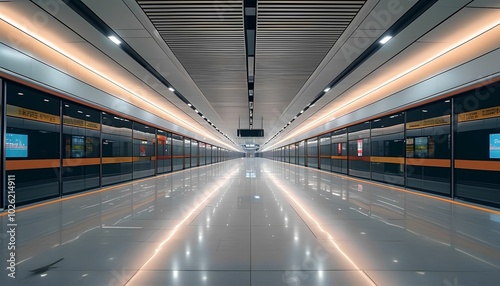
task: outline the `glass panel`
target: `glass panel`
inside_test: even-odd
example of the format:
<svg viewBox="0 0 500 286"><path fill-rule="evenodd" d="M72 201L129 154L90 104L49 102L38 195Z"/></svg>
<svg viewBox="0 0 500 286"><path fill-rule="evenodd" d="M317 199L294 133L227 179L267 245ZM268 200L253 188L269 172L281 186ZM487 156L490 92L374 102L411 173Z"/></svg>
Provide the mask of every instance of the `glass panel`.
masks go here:
<svg viewBox="0 0 500 286"><path fill-rule="evenodd" d="M299 165L305 166L305 141L300 141L298 145L298 159Z"/></svg>
<svg viewBox="0 0 500 286"><path fill-rule="evenodd" d="M456 125L455 142L455 193L458 198L493 206L500 207L500 83L495 83L465 93L455 99L454 105Z"/></svg>
<svg viewBox="0 0 500 286"><path fill-rule="evenodd" d="M206 144L206 164L211 164L212 162L212 146L210 144Z"/></svg>
<svg viewBox="0 0 500 286"><path fill-rule="evenodd" d="M307 140L307 166L310 167L314 168L318 168L318 139L319 138L315 137Z"/></svg>
<svg viewBox="0 0 500 286"><path fill-rule="evenodd" d="M323 170L331 171L331 137L330 133L328 134L322 135L320 138L320 168Z"/></svg>
<svg viewBox="0 0 500 286"><path fill-rule="evenodd" d="M107 185L132 180L133 168L133 158L132 127L132 122L127 119L102 112L102 184Z"/></svg>
<svg viewBox="0 0 500 286"><path fill-rule="evenodd" d="M347 158L347 130L345 127L344 129L338 130L331 133L332 154L331 158L332 171L334 172L346 174L348 173L347 166L348 161Z"/></svg>
<svg viewBox="0 0 500 286"><path fill-rule="evenodd" d="M451 147L450 124L450 112L451 106L450 102L446 100L423 106L406 112L406 139L407 187L450 196L451 192L450 187L451 187L450 180L451 175L450 168L450 153Z"/></svg>
<svg viewBox="0 0 500 286"><path fill-rule="evenodd" d="M199 156L198 143L197 141L192 139L191 142L191 166L194 167L198 166Z"/></svg>
<svg viewBox="0 0 500 286"><path fill-rule="evenodd" d="M297 149L297 145L295 144L291 144L289 148L290 148L290 163L295 164L297 163L296 156Z"/></svg>
<svg viewBox="0 0 500 286"><path fill-rule="evenodd" d="M371 124L372 128L371 133L371 163L372 179L375 180L397 185L404 185L405 148L404 133L404 113L399 113L374 120Z"/></svg>
<svg viewBox="0 0 500 286"><path fill-rule="evenodd" d="M191 167L191 141L189 138L185 138L184 141L184 168L186 168L186 169Z"/></svg>
<svg viewBox="0 0 500 286"><path fill-rule="evenodd" d="M182 136L176 134L172 134L173 163L173 171L181 170L183 169L184 159L184 141Z"/></svg>
<svg viewBox="0 0 500 286"><path fill-rule="evenodd" d="M43 92L15 83L7 82L6 131L5 137L6 177L15 176L16 190L16 206L60 195L59 185L60 167L60 100Z"/></svg>
<svg viewBox="0 0 500 286"><path fill-rule="evenodd" d="M89 189L100 187L100 131L101 127L100 120L100 112L68 101L63 101L63 169L62 173L63 187L63 193L67 194Z"/></svg>
<svg viewBox="0 0 500 286"><path fill-rule="evenodd" d="M217 146L212 146L212 163L216 163L217 161Z"/></svg>
<svg viewBox="0 0 500 286"><path fill-rule="evenodd" d="M370 122L366 122L354 126L348 127L348 131L349 147L348 151L349 161L349 174L355 176L366 178L371 178L370 171Z"/></svg>
<svg viewBox="0 0 500 286"><path fill-rule="evenodd" d="M171 134L165 131L161 130L157 130L157 163L158 173L166 173L172 171L172 157L171 151L172 153L171 142Z"/></svg>
<svg viewBox="0 0 500 286"><path fill-rule="evenodd" d="M136 179L155 175L155 161L154 159L156 146L155 133L155 129L151 127L147 126L143 124L134 122L133 127L134 127L133 134L133 178Z"/></svg>
<svg viewBox="0 0 500 286"><path fill-rule="evenodd" d="M201 142L199 144L200 160L200 166L206 164L206 147L205 143Z"/></svg>
<svg viewBox="0 0 500 286"><path fill-rule="evenodd" d="M284 146L284 161L286 162L290 162L290 151L289 146Z"/></svg>

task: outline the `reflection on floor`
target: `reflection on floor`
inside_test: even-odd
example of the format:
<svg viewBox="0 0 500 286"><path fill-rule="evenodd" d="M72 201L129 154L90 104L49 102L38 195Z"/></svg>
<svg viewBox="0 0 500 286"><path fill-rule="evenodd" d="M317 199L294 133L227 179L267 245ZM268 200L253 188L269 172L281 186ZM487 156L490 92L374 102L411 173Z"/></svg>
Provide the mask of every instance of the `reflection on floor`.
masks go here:
<svg viewBox="0 0 500 286"><path fill-rule="evenodd" d="M297 166L261 159L247 158L188 170L155 178L145 179L100 192L17 212L16 253L16 279L9 278L7 269L0 277L0 285L277 285L442 285L446 286L469 285L500 285L500 212L479 210L339 176ZM8 246L8 218L2 215L1 257L7 268Z"/></svg>

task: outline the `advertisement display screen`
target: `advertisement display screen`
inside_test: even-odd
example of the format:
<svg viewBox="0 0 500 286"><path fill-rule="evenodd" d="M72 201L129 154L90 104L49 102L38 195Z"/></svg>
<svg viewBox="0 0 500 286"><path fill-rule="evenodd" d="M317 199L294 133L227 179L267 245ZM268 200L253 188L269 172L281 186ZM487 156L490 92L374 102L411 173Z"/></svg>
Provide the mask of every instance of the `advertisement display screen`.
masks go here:
<svg viewBox="0 0 500 286"><path fill-rule="evenodd" d="M357 155L359 156L363 156L363 141L364 140L360 139L358 140L357 141Z"/></svg>
<svg viewBox="0 0 500 286"><path fill-rule="evenodd" d="M22 134L20 134L6 133L5 144L6 142L5 156L8 158L24 158L28 157L28 135Z"/></svg>
<svg viewBox="0 0 500 286"><path fill-rule="evenodd" d="M74 158L80 158L84 157L85 149L85 140L83 136L72 136L71 152L71 156Z"/></svg>
<svg viewBox="0 0 500 286"><path fill-rule="evenodd" d="M427 158L428 156L428 138L426 137L416 137L414 143L415 141L415 146L414 151L415 157L420 158Z"/></svg>
<svg viewBox="0 0 500 286"><path fill-rule="evenodd" d="M500 159L500 134L490 134L490 148L489 155L491 159Z"/></svg>

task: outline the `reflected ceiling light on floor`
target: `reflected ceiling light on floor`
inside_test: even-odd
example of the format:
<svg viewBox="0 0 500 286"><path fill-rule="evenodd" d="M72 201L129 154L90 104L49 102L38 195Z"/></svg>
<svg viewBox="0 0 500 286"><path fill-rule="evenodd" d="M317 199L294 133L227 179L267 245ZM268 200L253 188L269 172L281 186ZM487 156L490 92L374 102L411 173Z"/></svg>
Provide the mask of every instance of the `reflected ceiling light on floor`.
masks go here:
<svg viewBox="0 0 500 286"><path fill-rule="evenodd" d="M112 35L113 36L108 36L108 37L111 41L117 45L120 45L121 43L121 42L117 37Z"/></svg>
<svg viewBox="0 0 500 286"><path fill-rule="evenodd" d="M392 39L392 36L386 36L380 40L379 43L384 44L385 44L390 40Z"/></svg>
<svg viewBox="0 0 500 286"><path fill-rule="evenodd" d="M360 268L354 261L337 243L329 232L323 228L324 223L320 223L301 203L301 201L293 195L293 191L288 191L287 187L283 186L279 180L272 175L269 175L269 177L276 187L282 191L290 200L292 202L296 205L298 210L301 210L304 215L309 218L312 223L314 227L326 235L326 238L335 248L354 268L366 281L366 285L377 286L366 273L360 269ZM299 213L299 217L303 218L302 217ZM308 226L310 225L306 223Z"/></svg>

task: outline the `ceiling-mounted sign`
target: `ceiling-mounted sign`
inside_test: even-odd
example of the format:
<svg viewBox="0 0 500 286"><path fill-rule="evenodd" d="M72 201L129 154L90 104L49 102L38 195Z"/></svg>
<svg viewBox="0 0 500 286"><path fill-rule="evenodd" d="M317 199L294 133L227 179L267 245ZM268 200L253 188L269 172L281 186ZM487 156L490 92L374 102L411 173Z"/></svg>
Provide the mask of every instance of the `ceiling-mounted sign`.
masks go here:
<svg viewBox="0 0 500 286"><path fill-rule="evenodd" d="M264 129L238 129L237 132L237 136L240 137L264 137Z"/></svg>

